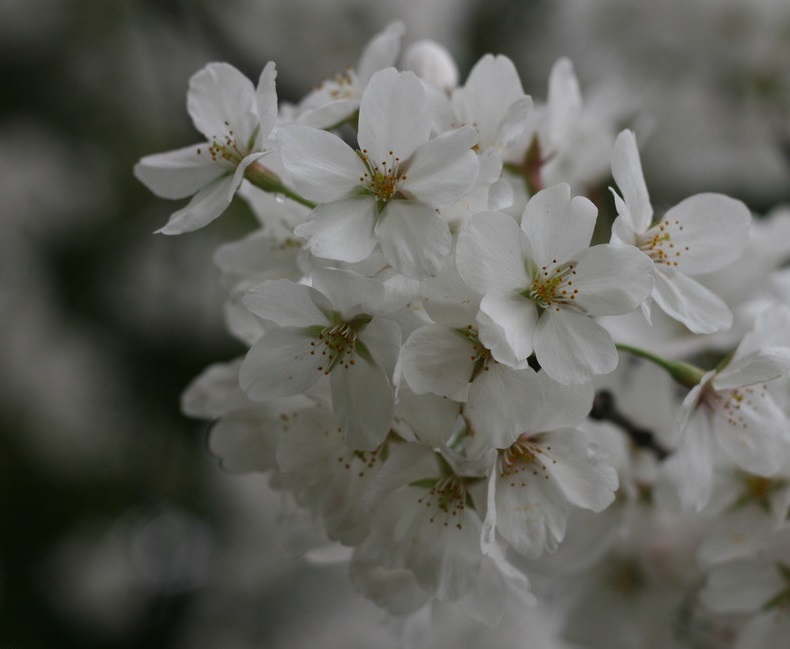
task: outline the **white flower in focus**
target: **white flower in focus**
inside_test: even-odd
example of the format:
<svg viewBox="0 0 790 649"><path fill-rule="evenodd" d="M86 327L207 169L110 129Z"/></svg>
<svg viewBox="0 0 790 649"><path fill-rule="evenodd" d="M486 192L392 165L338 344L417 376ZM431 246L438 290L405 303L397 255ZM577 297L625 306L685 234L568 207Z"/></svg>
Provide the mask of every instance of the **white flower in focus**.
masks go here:
<svg viewBox="0 0 790 649"><path fill-rule="evenodd" d="M563 183L539 192L527 204L520 227L513 219L501 213L489 212L475 215L459 234L456 258L460 274L469 285L484 296L480 305L480 339L499 362L522 368L533 351L542 368L555 380L567 384L587 382L592 376L614 371L619 357L610 335L592 318L596 316L624 314L638 307L652 290L651 263L646 256L631 246L600 245L589 247L596 216L595 206L584 197L571 198L569 185Z"/></svg>
<svg viewBox="0 0 790 649"><path fill-rule="evenodd" d="M653 211L644 179L634 133L625 129L617 138L612 158L612 172L622 197L613 191L618 216L613 225L612 242L634 245L647 254L653 262L655 285L651 296L661 309L696 333L711 333L729 328L732 323L732 313L723 300L692 278L693 275L714 271L737 259L749 241L748 234L752 217L743 203L721 194L707 193L689 197L667 211L661 219L653 221Z"/></svg>
<svg viewBox="0 0 790 649"><path fill-rule="evenodd" d="M477 136L471 127L454 130L429 140L431 127L423 86L412 72L400 73L390 67L374 75L363 95L360 108L358 138L359 150L354 150L336 135L307 126L293 124L279 132L282 161L296 188L303 196L318 203L306 223L296 228L296 234L307 239L306 245L314 255L343 262L359 262L369 257L379 243L390 265L406 276L416 278L435 274L452 247L449 225L437 211L456 202L474 181L478 170L477 158L472 150Z"/></svg>
<svg viewBox="0 0 790 649"><path fill-rule="evenodd" d="M241 184L248 167L274 149L267 139L275 124L278 112L275 82L276 72L274 63L269 62L262 72L256 89L249 80L231 65L224 63L210 63L190 79L187 107L195 127L207 138L206 142L177 150L143 157L135 167L135 176L159 197L177 199L194 195L186 207L172 214L167 224L158 231L167 234L179 234L203 227L218 217L228 206Z"/></svg>
<svg viewBox="0 0 790 649"><path fill-rule="evenodd" d="M241 367L240 384L251 399L263 401L303 392L323 377L329 377L333 411L348 444L354 449L373 450L383 441L390 429L394 408L394 390L391 380L401 340L400 329L394 321L375 315L369 307L380 298L381 282L359 276L349 271L324 269L315 271L312 276L313 287L284 280L266 281L248 293L243 302L254 314L279 326L264 334L250 350Z"/></svg>

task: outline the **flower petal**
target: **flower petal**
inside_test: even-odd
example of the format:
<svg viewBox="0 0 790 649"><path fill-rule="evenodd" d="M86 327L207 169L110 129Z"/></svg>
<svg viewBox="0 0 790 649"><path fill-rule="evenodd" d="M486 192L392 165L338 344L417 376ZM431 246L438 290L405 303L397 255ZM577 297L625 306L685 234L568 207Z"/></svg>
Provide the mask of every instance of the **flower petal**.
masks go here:
<svg viewBox="0 0 790 649"><path fill-rule="evenodd" d="M362 87L366 85L375 72L395 65L400 49L401 39L405 32L405 24L401 21L394 21L370 40L362 52L357 69L357 76Z"/></svg>
<svg viewBox="0 0 790 649"><path fill-rule="evenodd" d="M384 162L384 166L390 166L390 162L395 156L405 161L412 155L417 147L429 139L431 124L426 97L421 82L413 72L399 72L392 68L387 68L374 74L363 94L360 106L359 118L358 141L361 149L376 165Z"/></svg>
<svg viewBox="0 0 790 649"><path fill-rule="evenodd" d="M673 258L673 268L681 272L691 275L708 272L724 267L740 256L749 240L749 232L752 220L749 210L742 202L721 194L711 193L703 193L687 198L667 212L661 222L665 227L662 234L669 236L675 252L680 254Z"/></svg>
<svg viewBox="0 0 790 649"><path fill-rule="evenodd" d="M180 149L144 157L134 167L135 177L146 185L146 187L159 197L170 199L184 198L194 194L217 178L228 173L227 169L211 160L206 150L207 144L194 145Z"/></svg>
<svg viewBox="0 0 790 649"><path fill-rule="evenodd" d="M516 222L509 216L496 212L482 212L472 217L465 228L459 233L456 254L456 259L460 275L475 291L484 294L492 290L504 292L514 290L519 292L525 290L532 282L525 269L525 258L530 257L529 244L525 235Z"/></svg>
<svg viewBox="0 0 790 649"><path fill-rule="evenodd" d="M207 185L196 194L185 207L172 214L167 224L156 232L169 235L180 234L196 230L207 225L220 216L229 205L232 200L234 175L224 175Z"/></svg>
<svg viewBox="0 0 790 649"><path fill-rule="evenodd" d="M256 102L259 121L258 140L260 144L270 134L274 127L278 114L278 105L275 81L277 73L275 63L270 60L265 66L259 78L256 91Z"/></svg>
<svg viewBox="0 0 790 649"><path fill-rule="evenodd" d="M537 360L548 375L563 384L576 384L588 381L595 375L606 374L614 370L618 362L618 354L609 333L591 318L564 309L559 311L546 311L541 315L536 329L534 343Z"/></svg>
<svg viewBox="0 0 790 649"><path fill-rule="evenodd" d="M400 369L406 381L416 394L434 393L457 401L466 401L474 366L472 345L467 340L454 330L441 325L426 325L414 331L405 342L401 351L400 362Z"/></svg>
<svg viewBox="0 0 790 649"><path fill-rule="evenodd" d="M244 305L259 317L273 322L283 327L306 327L328 324L328 315L332 310L332 304L318 291L314 288L285 279L278 279L263 282L250 290L243 299Z"/></svg>
<svg viewBox="0 0 790 649"><path fill-rule="evenodd" d="M538 312L535 303L513 292L507 293L492 291L485 295L480 305L480 310L488 319L478 317L480 328L480 339L491 352L496 360L516 368L532 354L534 333L538 320Z"/></svg>
<svg viewBox="0 0 790 649"><path fill-rule="evenodd" d="M339 425L349 446L358 450L373 450L383 442L390 429L394 412L394 390L384 370L376 364L357 354L355 365L348 367L338 366L332 371L330 379L333 409Z"/></svg>
<svg viewBox="0 0 790 649"><path fill-rule="evenodd" d="M404 193L430 205L435 208L447 207L461 199L469 190L476 178L479 167L477 156L472 150L477 140L477 134L470 126L441 134L418 147L406 166L401 170L407 175L401 188Z"/></svg>
<svg viewBox="0 0 790 649"><path fill-rule="evenodd" d="M600 244L584 250L576 257L577 263L575 269L574 288L579 291L576 298L576 304L587 314L592 316L611 315L621 315L631 312L649 297L654 284L652 262L648 257L633 246L623 246L611 244Z"/></svg>
<svg viewBox="0 0 790 649"><path fill-rule="evenodd" d="M618 483L617 473L606 459L606 454L592 444L585 434L578 430L566 429L553 431L541 436L541 446L550 448L549 452L554 461L546 463L546 469L551 477L556 481L566 498L576 506L596 512L604 510L613 502Z"/></svg>
<svg viewBox="0 0 790 649"><path fill-rule="evenodd" d="M397 271L408 277L417 279L437 274L446 256L450 253L452 242L449 225L432 207L417 201L391 200L381 214L376 229L384 255Z"/></svg>
<svg viewBox="0 0 790 649"><path fill-rule="evenodd" d="M320 361L311 352L313 338L306 329L287 327L268 331L249 351L241 366L239 380L241 386L250 398L259 401L266 401L274 398L293 395L303 392L324 375L319 369Z"/></svg>
<svg viewBox="0 0 790 649"><path fill-rule="evenodd" d="M653 211L645 182L635 136L631 130L623 130L616 139L613 152L612 165L613 177L622 195L624 204L618 204L618 214L630 224L632 229L637 232L644 232L649 228L653 215Z"/></svg>
<svg viewBox="0 0 790 649"><path fill-rule="evenodd" d="M294 233L298 236L307 239L306 246L315 256L347 262L364 261L373 251L377 242L374 232L375 215L375 205L371 197L361 197L320 205L313 210L306 222L296 227Z"/></svg>
<svg viewBox="0 0 790 649"><path fill-rule="evenodd" d="M195 126L209 141L218 140L223 143L226 136L231 136L246 147L249 143L258 125L257 105L255 89L251 81L232 65L225 63L211 63L191 77L187 98L187 108Z"/></svg>
<svg viewBox="0 0 790 649"><path fill-rule="evenodd" d="M655 284L652 297L661 309L670 316L682 323L693 333L711 333L729 329L733 319L732 313L724 301L691 277L656 265L654 276Z"/></svg>
<svg viewBox="0 0 790 649"><path fill-rule="evenodd" d="M567 183L560 183L536 193L528 202L522 218L521 225L529 240L533 251L533 257L539 266L568 261L575 255L589 246L596 220L597 209L592 202L583 197L571 198L570 187Z"/></svg>
<svg viewBox="0 0 790 649"><path fill-rule="evenodd" d="M497 529L516 551L530 558L538 558L544 551L553 552L564 538L570 506L568 501L559 489L556 481L552 479L544 479L544 475L533 475L532 471L525 468L521 475L501 474L497 476L495 500Z"/></svg>
<svg viewBox="0 0 790 649"><path fill-rule="evenodd" d="M361 186L361 179L367 172L365 165L353 149L334 134L305 125L294 124L286 127L278 132L277 139L280 144L280 153L283 165L291 178L297 191L310 200L320 203L328 203L341 200Z"/></svg>

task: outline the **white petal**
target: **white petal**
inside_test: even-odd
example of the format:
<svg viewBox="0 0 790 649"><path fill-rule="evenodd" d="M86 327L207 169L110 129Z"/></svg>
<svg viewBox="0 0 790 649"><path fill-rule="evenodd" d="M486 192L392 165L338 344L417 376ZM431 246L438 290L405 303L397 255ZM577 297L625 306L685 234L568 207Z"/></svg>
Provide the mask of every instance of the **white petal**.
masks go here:
<svg viewBox="0 0 790 649"><path fill-rule="evenodd" d="M555 312L547 311L541 315L536 329L534 343L537 360L548 375L563 384L576 384L588 381L595 375L606 374L614 370L617 366L618 356L615 346L608 332L591 318L564 310Z"/></svg>
<svg viewBox="0 0 790 649"><path fill-rule="evenodd" d="M490 320L490 324L486 319L478 318L480 325L480 339L499 362L516 367L533 353L533 339L538 320L537 306L531 301L514 292L506 293L491 291L481 300L480 309Z"/></svg>
<svg viewBox="0 0 790 649"><path fill-rule="evenodd" d="M195 126L210 141L216 139L222 142L226 136L231 134L243 146L247 146L258 124L256 94L252 82L233 66L226 63L211 63L191 77L187 98L187 108Z"/></svg>
<svg viewBox="0 0 790 649"><path fill-rule="evenodd" d="M467 396L474 366L472 345L467 340L454 330L440 325L427 325L414 331L405 342L401 351L400 367L406 381L416 394L433 393L458 401L465 401Z"/></svg>
<svg viewBox="0 0 790 649"><path fill-rule="evenodd" d="M171 199L184 198L193 194L219 177L229 173L228 169L212 161L207 151L207 145L203 143L176 150L144 157L134 166L134 174L150 190L159 197Z"/></svg>
<svg viewBox="0 0 790 649"><path fill-rule="evenodd" d="M376 165L383 162L388 165L393 158L397 157L404 161L410 157L418 146L429 139L431 125L426 98L421 82L412 72L399 72L391 67L373 74L360 103L358 138L360 147Z"/></svg>
<svg viewBox="0 0 790 649"><path fill-rule="evenodd" d="M296 227L294 231L297 236L307 239L306 247L315 255L319 257L349 262L359 262L370 256L377 242L374 232L376 214L374 201L369 197L361 197L320 205L313 210L306 222Z"/></svg>
<svg viewBox="0 0 790 649"><path fill-rule="evenodd" d="M519 137L523 134L528 124L529 113L533 106L532 98L526 96L516 101L510 106L496 130L494 137L494 145L504 148L508 146Z"/></svg>
<svg viewBox="0 0 790 649"><path fill-rule="evenodd" d="M533 373L529 384L529 388L515 407L522 413L520 417L523 424L523 432L540 432L563 428L574 427L582 422L591 411L594 394L593 386L589 383L574 385L564 385L555 381L544 371Z"/></svg>
<svg viewBox="0 0 790 649"><path fill-rule="evenodd" d="M376 225L376 232L385 256L395 269L408 277L416 279L437 274L451 249L452 239L447 222L431 207L418 201L392 200L387 204Z"/></svg>
<svg viewBox="0 0 790 649"><path fill-rule="evenodd" d="M278 397L294 395L303 392L323 376L323 372L319 371L320 358L310 354L312 337L305 329L288 327L269 331L250 349L241 366L239 380L241 386L252 400L265 401Z"/></svg>
<svg viewBox="0 0 790 649"><path fill-rule="evenodd" d="M275 81L277 73L275 63L270 61L265 66L260 75L256 91L256 101L259 120L259 127L258 136L259 142L268 136L274 127L278 114L278 105Z"/></svg>
<svg viewBox="0 0 790 649"><path fill-rule="evenodd" d="M233 472L270 471L276 467L276 453L281 433L277 426L273 413L240 412L220 419L211 429L208 442L211 452L221 460L222 467Z"/></svg>
<svg viewBox="0 0 790 649"><path fill-rule="evenodd" d="M472 217L466 227L459 233L456 254L456 259L460 276L477 292L484 294L491 290L506 292L511 290L520 291L525 290L532 282L525 269L525 258L529 258L529 245L525 235L515 221L509 216L496 212L483 212Z"/></svg>
<svg viewBox="0 0 790 649"><path fill-rule="evenodd" d="M376 317L361 330L358 341L364 344L376 364L383 368L387 376L391 377L395 369L401 345L401 330L396 321L383 317Z"/></svg>
<svg viewBox="0 0 790 649"><path fill-rule="evenodd" d="M672 260L677 262L676 270L692 275L708 272L724 267L740 256L749 240L749 230L751 226L751 215L748 209L742 202L721 194L704 193L687 198L667 212L661 221L665 226L664 234L670 236L670 242L674 244L673 250L681 254Z"/></svg>
<svg viewBox="0 0 790 649"><path fill-rule="evenodd" d="M444 446L452 436L460 413L460 405L456 402L435 394L415 394L406 384L401 384L398 389L398 402L396 408L396 418L407 425L419 443L432 448L439 448Z"/></svg>
<svg viewBox="0 0 790 649"><path fill-rule="evenodd" d="M677 445L683 438L692 416L696 411L699 405L704 392L708 387L708 385L716 375L716 370L711 370L704 375L698 384L691 389L684 398L682 403L675 416L673 423L673 429L670 442Z"/></svg>
<svg viewBox="0 0 790 649"><path fill-rule="evenodd" d="M718 443L732 461L747 471L763 476L770 476L778 471L790 453L790 434L788 430L788 419L770 395L760 386L733 391L725 391L719 394L726 400L715 408L715 421Z"/></svg>
<svg viewBox="0 0 790 649"><path fill-rule="evenodd" d="M549 78L548 99L549 136L552 145L556 146L567 140L568 136L578 125L582 112L582 98L580 88L570 60L566 58L561 58L552 67Z"/></svg>
<svg viewBox="0 0 790 649"><path fill-rule="evenodd" d="M784 347L769 347L754 352L745 356L734 357L721 372L717 374L713 380L713 386L718 390L748 386L773 380L785 375L790 371L790 348Z"/></svg>
<svg viewBox="0 0 790 649"><path fill-rule="evenodd" d="M525 97L520 78L513 62L505 56L487 54L480 59L471 70L464 86L453 93L452 100L453 106L459 118L463 123L476 126L480 133L480 145L484 149L495 144L497 130L511 105Z"/></svg>
<svg viewBox="0 0 790 649"><path fill-rule="evenodd" d="M383 442L390 429L394 410L394 391L386 374L382 368L357 354L355 365L348 367L338 366L332 370L330 380L333 410L349 446L358 450L373 450Z"/></svg>
<svg viewBox="0 0 790 649"><path fill-rule="evenodd" d="M293 124L282 129L277 134L282 162L297 191L310 200L320 203L328 203L341 200L363 184L361 180L367 171L366 167L355 151L334 134L305 125Z"/></svg>
<svg viewBox="0 0 790 649"><path fill-rule="evenodd" d="M708 576L706 584L700 593L701 601L713 611L719 613L754 612L786 588L786 582L777 568L772 564L754 559L745 559L714 567Z"/></svg>
<svg viewBox="0 0 790 649"><path fill-rule="evenodd" d="M670 316L682 323L693 333L709 333L728 330L732 324L732 313L724 301L701 284L689 276L656 266L654 276L655 284L652 297L661 309Z"/></svg>
<svg viewBox="0 0 790 649"><path fill-rule="evenodd" d="M541 446L550 448L550 457L555 459L551 462L545 461L547 471L557 483L567 499L576 506L599 513L613 502L618 483L617 473L607 460L605 454L593 446L587 436L577 430L566 429L547 433L541 437Z"/></svg>
<svg viewBox="0 0 790 649"><path fill-rule="evenodd" d="M519 473L498 475L496 490L496 526L501 535L510 543L514 550L530 558L538 558L544 551L553 552L564 537L570 505L552 478L545 479L543 474L534 475L529 464L523 466Z"/></svg>
<svg viewBox="0 0 790 649"><path fill-rule="evenodd" d="M698 409L691 416L681 444L666 461L664 468L667 474L677 487L682 505L687 510L700 512L710 500L713 483L713 467L714 463L713 434L710 420L706 413Z"/></svg>
<svg viewBox="0 0 790 649"><path fill-rule="evenodd" d="M364 312L371 315L376 311L368 308L368 304L376 300L384 290L384 285L380 280L363 276L348 269L328 268L316 268L310 275L311 285L327 297L333 306L333 309L341 313L344 318L348 320Z"/></svg>
<svg viewBox="0 0 790 649"><path fill-rule="evenodd" d="M650 225L653 216L653 212L645 182L638 150L634 133L629 130L624 130L618 136L615 142L613 153L612 166L613 177L623 197L627 212L618 209L618 214L629 220L633 230L637 232L645 232Z"/></svg>
<svg viewBox="0 0 790 649"><path fill-rule="evenodd" d="M400 49L401 38L405 32L405 24L400 21L393 21L385 29L372 38L363 51L357 69L357 74L360 84L364 87L375 72L395 65Z"/></svg>
<svg viewBox="0 0 790 649"><path fill-rule="evenodd" d="M234 175L225 175L213 181L198 192L185 207L172 214L166 225L156 231L168 235L175 235L196 230L210 223L221 215L230 204L233 194Z"/></svg>
<svg viewBox="0 0 790 649"><path fill-rule="evenodd" d="M324 326L328 324L328 315L332 309L331 303L320 293L314 288L285 279L277 279L263 282L249 291L245 296L243 300L244 305L257 315L265 320L269 320L283 327L308 327L318 325Z"/></svg>
<svg viewBox="0 0 790 649"><path fill-rule="evenodd" d="M446 207L458 201L467 193L474 182L479 168L477 156L471 149L478 139L475 131L470 127L446 132L418 147L403 170L407 177L402 186L404 193L436 208Z"/></svg>
<svg viewBox="0 0 790 649"><path fill-rule="evenodd" d="M465 413L472 425L473 434L468 441L468 449L471 455L477 456L493 448L503 449L509 447L523 433L528 430L532 414L529 410L529 405L533 402L526 397L535 385L535 371L530 368L516 370L491 361L485 370L481 371L473 381L470 387Z"/></svg>
<svg viewBox="0 0 790 649"><path fill-rule="evenodd" d="M355 556L350 563L349 576L352 582L361 594L392 615L403 617L415 613L432 599L432 595L421 588L413 572L406 569L396 569L384 568L368 562L364 562Z"/></svg>
<svg viewBox="0 0 790 649"><path fill-rule="evenodd" d="M455 260L455 255L451 254L445 261L437 276L424 279L421 283L424 307L430 318L436 322L455 327L464 327L474 324L480 300L480 295L471 289L459 274Z"/></svg>
<svg viewBox="0 0 790 649"><path fill-rule="evenodd" d="M650 296L654 283L652 262L647 256L634 247L609 244L602 244L588 248L578 255L573 287L579 291L576 300L577 305L589 315L595 316L610 315L621 315L631 312Z"/></svg>
<svg viewBox="0 0 790 649"><path fill-rule="evenodd" d="M534 254L533 258L539 266L568 261L576 254L589 246L597 215L597 209L592 202L582 196L571 199L569 184L560 183L536 193L529 201L522 217L521 226L529 240Z"/></svg>

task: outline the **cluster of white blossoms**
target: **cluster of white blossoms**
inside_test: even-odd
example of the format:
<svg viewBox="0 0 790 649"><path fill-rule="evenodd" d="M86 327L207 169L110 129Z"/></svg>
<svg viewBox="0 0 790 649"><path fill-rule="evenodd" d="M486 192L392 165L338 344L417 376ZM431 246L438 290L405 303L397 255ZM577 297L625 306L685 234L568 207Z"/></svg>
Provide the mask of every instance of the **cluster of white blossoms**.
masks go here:
<svg viewBox="0 0 790 649"><path fill-rule="evenodd" d="M141 159L134 172L157 196L192 199L160 231L172 235L201 228L222 214L238 191L261 222L259 230L216 251L227 294L226 319L229 330L250 348L245 357L210 367L184 392L184 412L214 421L209 445L231 471L270 471L272 485L321 523L314 545L343 545L355 587L390 613L415 619L439 607L453 607L479 622L496 626L510 613L566 593L581 597L565 605L564 635L588 647L685 646L781 647L790 633L790 282L782 264L790 255L787 214L756 220L743 203L718 193L697 194L656 215L651 204L634 133L588 119L570 61L560 60L551 71L547 101L533 104L508 57L485 55L461 84L455 63L443 48L427 40L401 48L404 28L396 22L368 43L357 66L327 81L295 105L277 104L275 64L267 63L256 86L227 63L211 63L191 78L187 109L206 142ZM610 232L602 234L596 204L582 194L592 186L584 161L603 150L610 156L613 188L595 200L617 212Z"/></svg>

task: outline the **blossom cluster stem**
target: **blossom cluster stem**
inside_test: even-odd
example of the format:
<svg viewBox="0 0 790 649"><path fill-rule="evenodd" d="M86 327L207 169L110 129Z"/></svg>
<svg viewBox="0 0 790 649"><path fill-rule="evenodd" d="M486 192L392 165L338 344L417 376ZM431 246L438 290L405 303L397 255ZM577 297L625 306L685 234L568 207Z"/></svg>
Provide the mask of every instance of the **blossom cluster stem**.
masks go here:
<svg viewBox="0 0 790 649"><path fill-rule="evenodd" d="M279 176L263 165L257 162L250 165L245 171L245 178L254 185L264 191L288 198L309 208L314 208L316 204L297 193L283 184Z"/></svg>
<svg viewBox="0 0 790 649"><path fill-rule="evenodd" d="M691 388L699 384L705 373L705 371L689 363L681 361L672 361L665 359L645 350L625 344L618 343L616 346L619 350L624 351L645 359L657 365L667 371L674 380L685 387Z"/></svg>

